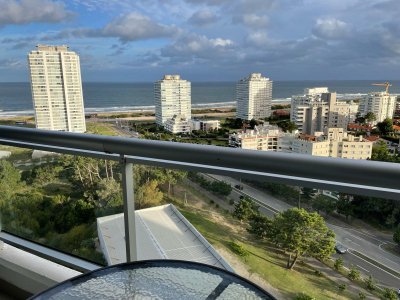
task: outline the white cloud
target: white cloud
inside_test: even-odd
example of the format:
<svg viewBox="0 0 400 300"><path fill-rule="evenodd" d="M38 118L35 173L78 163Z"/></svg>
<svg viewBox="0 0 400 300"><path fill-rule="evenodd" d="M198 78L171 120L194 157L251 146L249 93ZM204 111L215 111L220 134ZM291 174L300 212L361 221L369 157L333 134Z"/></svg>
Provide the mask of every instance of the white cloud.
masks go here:
<svg viewBox="0 0 400 300"><path fill-rule="evenodd" d="M248 14L244 14L242 15L238 15L233 17L233 23L238 23L243 24L248 27L257 28L265 28L269 24L269 20L267 16L265 15Z"/></svg>
<svg viewBox="0 0 400 300"><path fill-rule="evenodd" d="M64 3L58 1L42 0L23 0L19 1L13 0L0 0L0 26L11 24L23 24L35 22L55 23L63 21L72 16L73 14L65 9Z"/></svg>
<svg viewBox="0 0 400 300"><path fill-rule="evenodd" d="M349 36L350 32L350 26L346 23L340 20L333 18L328 18L324 19L318 18L312 30L313 34L318 37L325 39L341 39L346 37Z"/></svg>
<svg viewBox="0 0 400 300"><path fill-rule="evenodd" d="M153 21L148 17L135 12L129 14L121 16L115 19L110 23L105 26L100 32L102 36L106 36L117 37L124 41L129 41L163 37L170 36L176 32L176 28L159 24Z"/></svg>
<svg viewBox="0 0 400 300"><path fill-rule="evenodd" d="M193 14L188 20L188 22L194 25L201 26L206 26L216 22L218 19L215 13L210 10L206 9L204 10L200 10L194 13Z"/></svg>
<svg viewBox="0 0 400 300"><path fill-rule="evenodd" d="M264 46L268 45L269 41L269 39L267 33L264 31L257 31L249 34L246 39L246 43L259 47L260 46Z"/></svg>
<svg viewBox="0 0 400 300"><path fill-rule="evenodd" d="M182 63L199 59L213 60L217 57L221 58L226 56L228 53L233 54L234 52L234 42L229 39L218 38L214 39L210 39L203 35L199 35L194 33L188 33L190 34L185 34L180 37L173 43L165 47L160 50L161 56L171 58L180 58Z"/></svg>

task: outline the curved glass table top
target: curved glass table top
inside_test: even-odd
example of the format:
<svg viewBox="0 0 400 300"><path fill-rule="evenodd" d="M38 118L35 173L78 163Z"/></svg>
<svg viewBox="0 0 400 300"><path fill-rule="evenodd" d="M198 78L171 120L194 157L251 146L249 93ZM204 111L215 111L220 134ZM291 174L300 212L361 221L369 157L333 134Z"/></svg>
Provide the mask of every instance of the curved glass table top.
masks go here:
<svg viewBox="0 0 400 300"><path fill-rule="evenodd" d="M185 261L167 260L151 260L120 264L92 271L63 282L50 289L30 298L35 300L44 299L177 299L182 300L191 299L275 299L271 295L249 281L233 273L218 268L203 264Z"/></svg>

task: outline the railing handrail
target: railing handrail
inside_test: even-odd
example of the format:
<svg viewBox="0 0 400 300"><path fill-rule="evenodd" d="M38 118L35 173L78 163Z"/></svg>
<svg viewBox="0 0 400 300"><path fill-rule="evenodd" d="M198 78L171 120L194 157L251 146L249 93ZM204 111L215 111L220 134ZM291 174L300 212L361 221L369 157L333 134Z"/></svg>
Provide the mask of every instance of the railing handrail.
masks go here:
<svg viewBox="0 0 400 300"><path fill-rule="evenodd" d="M356 194L361 189L368 187L368 195L387 197L400 200L400 164L372 161L344 159L277 152L259 151L222 147L140 139L53 131L7 126L0 126L0 143L7 141L17 142L21 145L27 144L45 145L49 147L54 147L54 152L59 152L56 148L64 148L101 153L140 157L155 160L161 160L179 164L188 165L192 164L207 166L211 174L213 169L236 169L238 173L269 174L269 176L297 178L291 183L298 181L299 185L309 182L309 186L317 181L323 184L316 184L316 187L324 186L324 182L334 182L338 191L344 190L349 191L349 187L354 186Z"/></svg>

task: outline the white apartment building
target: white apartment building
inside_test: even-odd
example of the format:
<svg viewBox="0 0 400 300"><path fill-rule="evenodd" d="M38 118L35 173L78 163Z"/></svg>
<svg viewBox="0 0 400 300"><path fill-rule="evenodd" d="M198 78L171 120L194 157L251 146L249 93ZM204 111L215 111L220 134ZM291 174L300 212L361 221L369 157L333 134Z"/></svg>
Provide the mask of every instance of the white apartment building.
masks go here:
<svg viewBox="0 0 400 300"><path fill-rule="evenodd" d="M372 149L373 143L365 139L361 136L357 137L350 135L342 128L329 128L325 135L315 136L305 135L301 134L297 139L293 140L292 147L292 152L317 156L333 157L337 158L356 159L370 159L372 154Z"/></svg>
<svg viewBox="0 0 400 300"><path fill-rule="evenodd" d="M33 103L35 112L35 118L36 128L42 129L75 132L86 132L81 76L79 56L74 51L69 51L67 46L54 46L38 45L36 50L31 51L28 55Z"/></svg>
<svg viewBox="0 0 400 300"><path fill-rule="evenodd" d="M181 133L190 133L191 131L191 122L185 116L181 115L176 115L172 118L167 120L164 124L164 129L169 132L174 134Z"/></svg>
<svg viewBox="0 0 400 300"><path fill-rule="evenodd" d="M162 80L155 82L154 87L155 107L156 123L161 126L164 126L166 121L173 118L175 116L180 116L188 120L191 120L191 83L186 80L182 80L179 75L165 75Z"/></svg>
<svg viewBox="0 0 400 300"><path fill-rule="evenodd" d="M229 137L229 146L232 147L252 150L273 151L278 151L278 140L280 135L282 134L277 126L276 126L266 124L262 126L255 126L253 130L247 130L242 132L230 134Z"/></svg>
<svg viewBox="0 0 400 300"><path fill-rule="evenodd" d="M371 158L373 143L360 137L356 137L348 134L343 128L329 128L325 134L321 132L316 133L316 135L283 133L277 126L267 125L257 127L253 130L249 130L238 133L231 134L229 137L229 146L244 149L268 151L285 152L294 153L317 156L342 158L353 159L366 159Z"/></svg>
<svg viewBox="0 0 400 300"><path fill-rule="evenodd" d="M352 102L348 103L343 101L337 101L336 93L329 93L326 87L304 89L304 95L296 96L292 96L290 118L297 126L299 132L312 135L316 132L324 131L327 128L335 127L340 128L347 128L347 125L355 120L358 109L358 105Z"/></svg>
<svg viewBox="0 0 400 300"><path fill-rule="evenodd" d="M220 129L220 121L218 120L198 120L196 119L191 121L191 129L194 130L208 131L216 129L216 130Z"/></svg>
<svg viewBox="0 0 400 300"><path fill-rule="evenodd" d="M237 83L236 88L237 114L237 118L245 120L258 119L262 119L270 117L271 113L272 95L272 81L268 78L264 77L259 73L252 73L247 77L242 79Z"/></svg>
<svg viewBox="0 0 400 300"><path fill-rule="evenodd" d="M369 112L373 112L376 117L374 124L381 122L387 118L393 118L394 113L396 105L396 96L392 95L386 94L386 92L377 92L375 93L371 93L362 98L360 102L359 111L361 115L365 115Z"/></svg>

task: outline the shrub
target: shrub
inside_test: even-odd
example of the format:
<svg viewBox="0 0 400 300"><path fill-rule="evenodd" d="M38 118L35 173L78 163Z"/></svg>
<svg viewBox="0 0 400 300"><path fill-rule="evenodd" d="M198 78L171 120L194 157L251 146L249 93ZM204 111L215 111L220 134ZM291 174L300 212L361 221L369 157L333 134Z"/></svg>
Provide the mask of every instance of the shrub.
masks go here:
<svg viewBox="0 0 400 300"><path fill-rule="evenodd" d="M235 203L236 202L232 199L230 199L229 203L230 205L234 205Z"/></svg>
<svg viewBox="0 0 400 300"><path fill-rule="evenodd" d="M344 284L340 284L339 283L338 288L340 292L344 292L346 290L347 286Z"/></svg>
<svg viewBox="0 0 400 300"><path fill-rule="evenodd" d="M236 254L242 257L246 257L250 254L249 253L242 245L238 244L233 241L231 241L229 245L232 251Z"/></svg>
<svg viewBox="0 0 400 300"><path fill-rule="evenodd" d="M361 299L363 299L361 300L366 299L366 295L362 292L360 291L358 295L360 300Z"/></svg>
<svg viewBox="0 0 400 300"><path fill-rule="evenodd" d="M360 271L359 271L353 267L351 267L348 274L349 279L353 280L357 280L360 279L361 276Z"/></svg>
<svg viewBox="0 0 400 300"><path fill-rule="evenodd" d="M393 290L388 288L385 288L384 291L383 295L384 299L393 300L399 299L398 298L396 291Z"/></svg>
<svg viewBox="0 0 400 300"><path fill-rule="evenodd" d="M367 289L371 290L371 291L376 289L375 282L372 276L370 274L369 277L364 280L364 281L366 285Z"/></svg>
<svg viewBox="0 0 400 300"><path fill-rule="evenodd" d="M337 258L339 259L336 259L334 264L334 268L339 271L340 270L343 268L343 259L341 258Z"/></svg>
<svg viewBox="0 0 400 300"><path fill-rule="evenodd" d="M322 275L322 272L318 270L315 270L314 274L319 277L323 276Z"/></svg>

